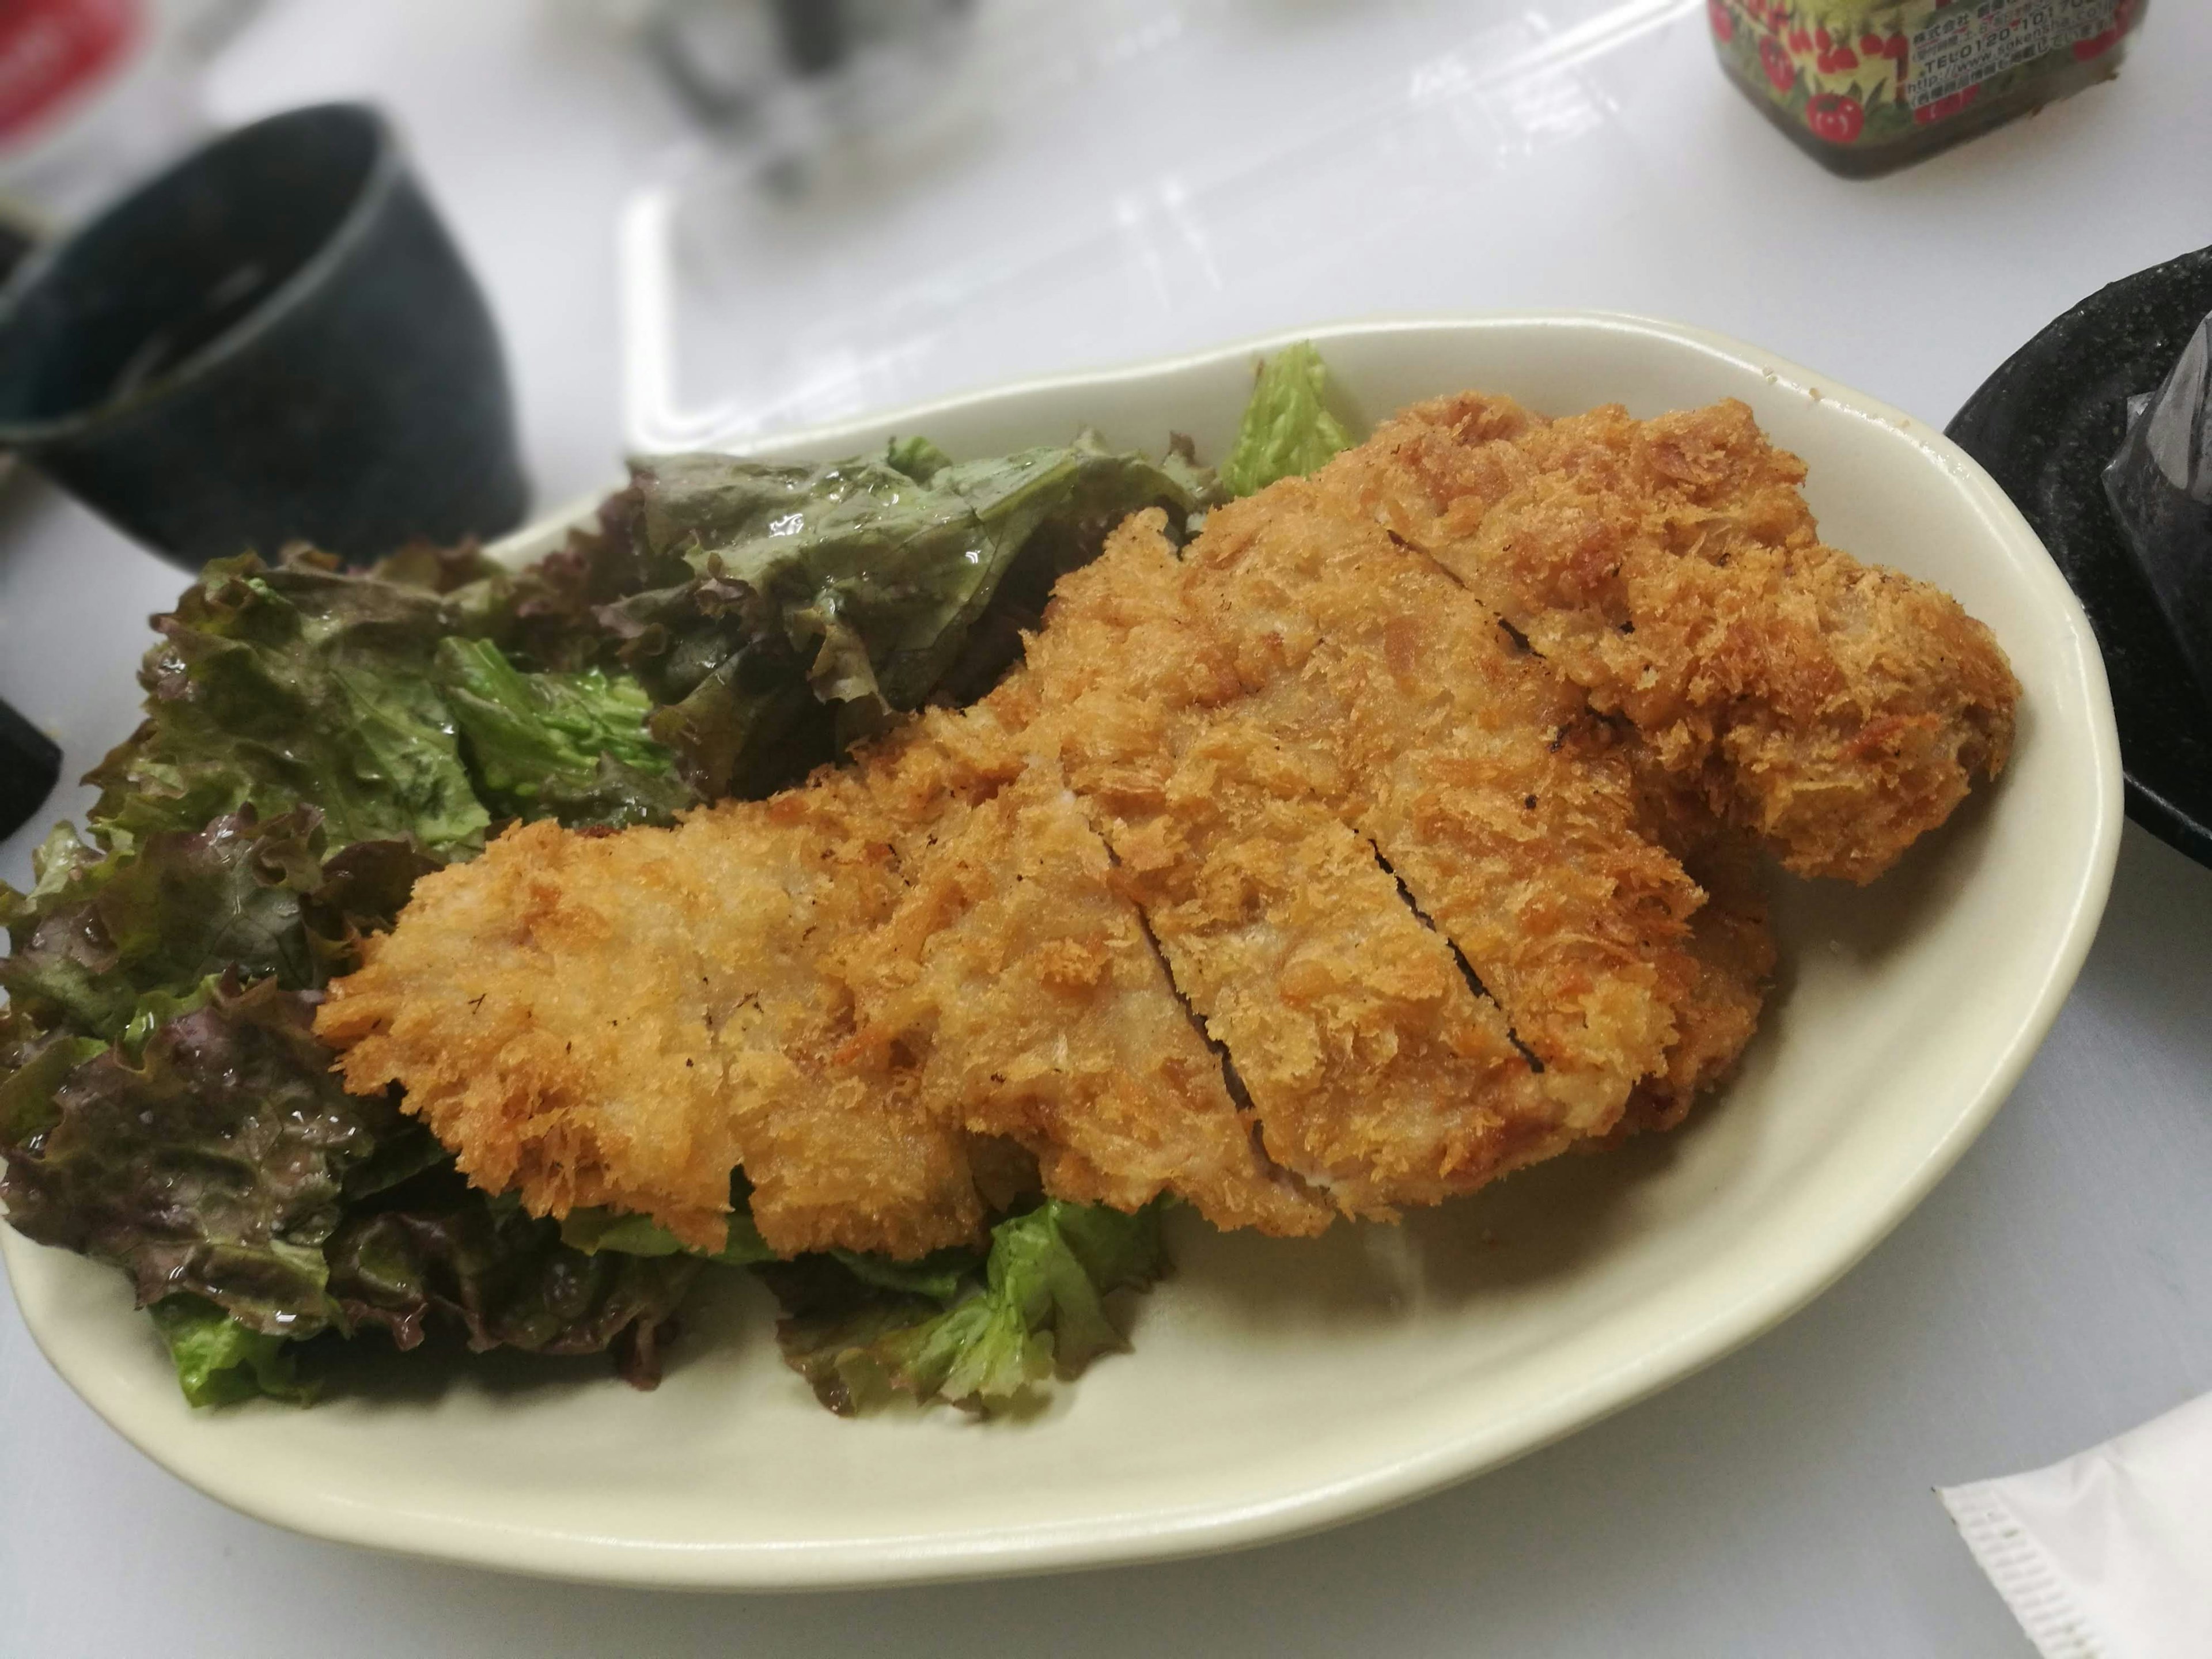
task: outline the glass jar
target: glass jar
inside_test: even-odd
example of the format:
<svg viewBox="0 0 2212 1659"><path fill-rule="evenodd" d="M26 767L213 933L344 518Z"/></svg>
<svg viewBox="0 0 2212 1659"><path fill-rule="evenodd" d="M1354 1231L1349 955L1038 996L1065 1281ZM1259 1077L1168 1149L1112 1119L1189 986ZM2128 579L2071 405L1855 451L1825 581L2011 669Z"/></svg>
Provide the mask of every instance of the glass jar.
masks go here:
<svg viewBox="0 0 2212 1659"><path fill-rule="evenodd" d="M2130 33L2142 18L2146 0L1706 0L1711 27L1720 61L1741 89L1793 141L1836 173L1864 177L1904 165L2115 75Z"/></svg>

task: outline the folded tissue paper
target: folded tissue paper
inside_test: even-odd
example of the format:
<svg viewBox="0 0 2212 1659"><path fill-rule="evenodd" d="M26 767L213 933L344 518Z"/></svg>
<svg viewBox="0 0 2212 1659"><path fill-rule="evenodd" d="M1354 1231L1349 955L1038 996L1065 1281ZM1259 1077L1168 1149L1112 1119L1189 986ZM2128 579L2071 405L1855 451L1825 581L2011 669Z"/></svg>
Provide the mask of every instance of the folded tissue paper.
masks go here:
<svg viewBox="0 0 2212 1659"><path fill-rule="evenodd" d="M2045 1659L2203 1659L2212 1655L2212 1395L2207 1395L2097 1448L2037 1471L1939 1491L1967 1546Z"/></svg>

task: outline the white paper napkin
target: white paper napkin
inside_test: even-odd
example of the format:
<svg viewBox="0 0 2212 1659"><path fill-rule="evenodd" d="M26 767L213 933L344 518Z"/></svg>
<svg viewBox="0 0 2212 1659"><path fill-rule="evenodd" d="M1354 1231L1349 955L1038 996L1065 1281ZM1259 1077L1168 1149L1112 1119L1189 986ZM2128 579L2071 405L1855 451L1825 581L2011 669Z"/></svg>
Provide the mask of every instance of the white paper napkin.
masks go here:
<svg viewBox="0 0 2212 1659"><path fill-rule="evenodd" d="M2045 1659L2212 1659L2212 1395L2206 1395L2103 1445L2037 1471L1939 1491L1966 1544Z"/></svg>

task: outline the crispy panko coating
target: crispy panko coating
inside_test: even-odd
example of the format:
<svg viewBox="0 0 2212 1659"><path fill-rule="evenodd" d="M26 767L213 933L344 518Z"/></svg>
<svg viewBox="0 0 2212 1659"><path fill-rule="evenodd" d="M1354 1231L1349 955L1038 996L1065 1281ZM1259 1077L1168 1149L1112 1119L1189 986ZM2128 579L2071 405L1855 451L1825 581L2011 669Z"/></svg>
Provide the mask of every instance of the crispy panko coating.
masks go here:
<svg viewBox="0 0 2212 1659"><path fill-rule="evenodd" d="M1451 570L1603 711L1626 714L1670 770L1693 780L1717 813L1762 836L1787 866L1800 874L1869 881L1958 805L1977 771L1995 777L2008 755L2019 686L1988 630L1938 589L1821 544L1799 492L1802 464L1769 444L1744 405L1732 401L1638 422L1614 405L1554 422L1535 418L1507 400L1471 394L1415 406L1320 471L1316 483L1346 511L1382 525Z"/></svg>
<svg viewBox="0 0 2212 1659"><path fill-rule="evenodd" d="M1691 919L1688 978L1673 987L1678 1031L1662 1066L1641 1082L1631 1097L1622 1126L1628 1130L1671 1129L1686 1118L1696 1097L1716 1085L1731 1068L1753 1035L1777 959L1756 839L1716 817L1699 793L1665 769L1647 745L1633 738L1619 747L1637 782L1640 818L1647 836L1673 854L1706 893L1706 902Z"/></svg>
<svg viewBox="0 0 2212 1659"><path fill-rule="evenodd" d="M1675 988L1689 971L1687 920L1703 897L1677 860L1644 834L1632 775L1603 733L1590 742L1583 694L1509 636L1443 570L1371 525L1345 521L1309 483L1290 481L1216 514L1188 556L1189 579L1233 650L1255 707L1286 744L1335 750L1349 792L1340 805L1347 823L1374 845L1420 910L1451 942L1543 1067L1544 1085L1586 1129L1617 1112L1635 1081L1657 1068L1675 1037Z"/></svg>
<svg viewBox="0 0 2212 1659"><path fill-rule="evenodd" d="M874 1048L917 1071L919 1097L931 1121L1012 1140L1035 1156L1044 1188L1058 1197L1133 1210L1172 1189L1220 1227L1255 1226L1276 1235L1319 1232L1333 1212L1267 1161L1225 1085L1222 1064L1193 1024L1133 903L1116 888L1107 850L1054 766L1040 763L973 812L923 859L895 915L841 951L863 1016L855 1055Z"/></svg>
<svg viewBox="0 0 2212 1659"><path fill-rule="evenodd" d="M1197 609L1157 511L1126 522L1096 562L1064 580L1011 696L1035 706L1029 741L1052 752L1097 822L1182 992L1227 1051L1259 1119L1267 1153L1353 1215L1390 1215L1399 1205L1431 1203L1561 1147L1583 1132L1543 1089L1493 1002L1469 984L1446 941L1411 908L1371 846L1343 822L1341 770L1327 746L1292 746L1250 713L1231 655Z"/></svg>
<svg viewBox="0 0 2212 1659"><path fill-rule="evenodd" d="M1022 665L972 708L928 711L794 791L693 811L676 828L599 836L530 823L421 884L405 913L318 1017L351 1089L398 1085L475 1181L550 1214L590 1204L646 1212L696 1247L721 1243L737 1170L763 1237L782 1254L840 1247L908 1257L968 1242L1020 1190L1130 1208L1172 1193L1218 1224L1294 1236L1462 1193L1537 1158L1677 1123L1750 1041L1776 958L1759 872L1762 848L1798 872L1870 879L2005 759L2018 688L1989 634L1936 590L1822 546L1797 490L1803 470L1730 404L1639 423L1615 408L1554 422L1472 394L1414 408L1320 471L1222 508L1179 554L1156 510L1122 524L1096 562L1063 579Z"/></svg>
<svg viewBox="0 0 2212 1659"><path fill-rule="evenodd" d="M854 1064L845 1053L854 1027L848 988L824 971L811 942L878 926L901 892L886 841L866 813L823 790L691 815L680 827L589 838L542 822L510 830L476 860L424 878L395 932L374 942L365 968L332 988L318 1032L340 1048L347 1086L361 1092L395 1082L479 1186L520 1190L533 1212L561 1214L580 1204L644 1212L696 1248L719 1249L726 1232L731 1172L742 1166L753 1184L753 1216L772 1246L792 1252L835 1244L908 1255L972 1238L983 1218L958 1128L930 1120L908 1073Z"/></svg>
<svg viewBox="0 0 2212 1659"><path fill-rule="evenodd" d="M1023 764L987 708L966 717L932 712L845 769L763 803L731 803L690 815L678 828L590 837L540 823L509 830L478 860L424 879L395 932L373 942L367 966L335 987L318 1023L354 1090L395 1082L481 1186L518 1189L539 1214L600 1204L647 1213L696 1247L717 1248L726 1233L731 1171L742 1167L762 1237L784 1255L836 1247L908 1257L980 1237L994 1170L986 1137L1002 1136L1036 1155L1048 1192L1134 1208L1171 1187L1218 1224L1304 1234L1326 1225L1330 1212L1266 1162L1126 901L1109 888L1107 854L1062 787Z"/></svg>

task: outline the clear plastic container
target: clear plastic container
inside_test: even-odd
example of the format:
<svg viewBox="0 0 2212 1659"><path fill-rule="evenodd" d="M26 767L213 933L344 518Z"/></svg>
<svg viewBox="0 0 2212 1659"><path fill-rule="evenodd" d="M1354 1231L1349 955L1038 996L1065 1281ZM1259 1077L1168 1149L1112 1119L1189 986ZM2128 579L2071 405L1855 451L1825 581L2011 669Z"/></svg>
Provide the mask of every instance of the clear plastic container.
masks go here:
<svg viewBox="0 0 2212 1659"><path fill-rule="evenodd" d="M1470 207L1553 148L1589 140L1609 174L1638 165L1638 139L1620 112L1646 98L1654 39L1690 25L1682 0L1548 0L1541 7L1470 7L1462 0L1367 0L1358 5L1212 0L983 0L961 64L933 99L890 125L847 131L801 152L777 142L704 140L632 204L623 229L628 440L640 452L726 445L1010 380L1082 369L1316 322L1315 293L1344 294L1347 310L1411 287L1391 280L1392 269L1452 270ZM1471 279L1455 303L1476 307L1498 300Z"/></svg>

